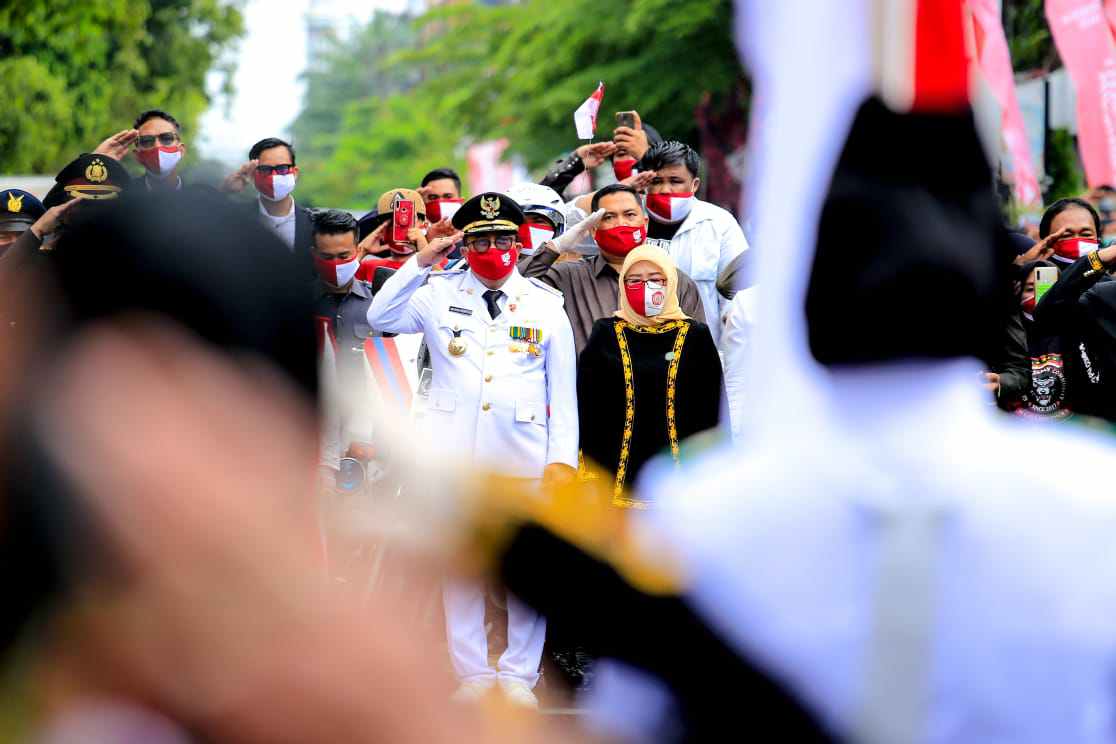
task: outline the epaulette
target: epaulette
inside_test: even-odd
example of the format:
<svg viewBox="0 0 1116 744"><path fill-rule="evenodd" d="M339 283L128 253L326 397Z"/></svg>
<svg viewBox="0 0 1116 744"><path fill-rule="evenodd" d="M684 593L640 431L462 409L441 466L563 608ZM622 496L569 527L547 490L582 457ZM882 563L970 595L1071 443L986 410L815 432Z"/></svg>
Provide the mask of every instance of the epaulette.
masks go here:
<svg viewBox="0 0 1116 744"><path fill-rule="evenodd" d="M536 287L546 291L557 298L564 299L564 295L562 291L534 277L529 277L526 279Z"/></svg>

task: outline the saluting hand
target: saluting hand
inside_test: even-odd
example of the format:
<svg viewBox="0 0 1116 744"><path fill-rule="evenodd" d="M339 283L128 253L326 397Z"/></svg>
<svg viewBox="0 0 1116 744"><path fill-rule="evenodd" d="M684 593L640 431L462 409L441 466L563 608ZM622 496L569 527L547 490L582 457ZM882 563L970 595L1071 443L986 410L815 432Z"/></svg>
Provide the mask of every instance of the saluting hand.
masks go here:
<svg viewBox="0 0 1116 744"><path fill-rule="evenodd" d="M105 140L94 150L94 154L100 154L114 159L119 161L126 157L132 145L139 135L138 130L134 129L127 129L113 135Z"/></svg>
<svg viewBox="0 0 1116 744"><path fill-rule="evenodd" d="M385 248L382 238L385 230L391 221L383 223L364 238L358 245L363 255L375 255L381 253Z"/></svg>
<svg viewBox="0 0 1116 744"><path fill-rule="evenodd" d="M447 217L437 222L432 223L428 225L426 237L430 240L435 238L448 236L453 234L456 230L452 224L451 218Z"/></svg>
<svg viewBox="0 0 1116 744"><path fill-rule="evenodd" d="M440 263L451 251L456 244L463 236L463 232L456 232L451 235L440 237L430 240L418 254L417 259L420 267L428 267Z"/></svg>
<svg viewBox="0 0 1116 744"><path fill-rule="evenodd" d="M47 210L30 228L33 234L41 240L47 235L55 231L61 222L64 215L76 204L81 200L77 198L73 198L63 204L57 205Z"/></svg>
<svg viewBox="0 0 1116 744"><path fill-rule="evenodd" d="M240 193L247 187L249 180L253 178L256 168L258 164L258 160L250 160L244 164L235 172L224 179L219 190L226 193Z"/></svg>
<svg viewBox="0 0 1116 744"><path fill-rule="evenodd" d="M633 174L619 183L629 186L642 194L650 184L652 180L656 175L655 171L644 171Z"/></svg>
<svg viewBox="0 0 1116 744"><path fill-rule="evenodd" d="M577 156L581 159L586 169L590 169L595 168L602 164L604 160L616 153L617 147L615 143L611 142L602 142L600 143L588 144L578 147L575 152Z"/></svg>
<svg viewBox="0 0 1116 744"><path fill-rule="evenodd" d="M586 233L592 230L598 225L604 214L605 210L601 208L591 214L585 219L573 225L555 239L544 242L543 246L560 254L573 249L581 240Z"/></svg>

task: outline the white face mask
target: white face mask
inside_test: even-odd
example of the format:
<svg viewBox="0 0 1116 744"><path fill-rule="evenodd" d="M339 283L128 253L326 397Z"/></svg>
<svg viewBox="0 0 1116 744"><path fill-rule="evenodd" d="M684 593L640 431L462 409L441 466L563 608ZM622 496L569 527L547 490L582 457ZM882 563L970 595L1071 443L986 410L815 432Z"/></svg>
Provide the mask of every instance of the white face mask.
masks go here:
<svg viewBox="0 0 1116 744"><path fill-rule="evenodd" d="M168 175L174 171L182 157L183 153L181 147L177 147L169 151L168 149L160 146L155 149L154 157L149 155L145 158L140 158L144 165L146 170L152 175L160 178Z"/></svg>
<svg viewBox="0 0 1116 744"><path fill-rule="evenodd" d="M257 189L263 198L272 201L281 201L293 192L296 185L296 175L292 173L282 175L278 174L273 174L269 177L271 194L259 189L259 184L257 184Z"/></svg>

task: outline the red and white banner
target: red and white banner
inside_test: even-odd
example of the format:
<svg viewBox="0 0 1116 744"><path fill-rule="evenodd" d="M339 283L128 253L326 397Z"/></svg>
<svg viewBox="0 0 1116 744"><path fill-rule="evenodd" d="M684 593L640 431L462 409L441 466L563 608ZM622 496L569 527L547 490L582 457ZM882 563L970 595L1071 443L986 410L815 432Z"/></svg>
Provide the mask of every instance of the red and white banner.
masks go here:
<svg viewBox="0 0 1116 744"><path fill-rule="evenodd" d="M1105 9L1099 0L1045 0L1045 11L1056 46L1076 88L1078 141L1087 181L1090 187L1116 182L1116 43L1105 16Z"/></svg>
<svg viewBox="0 0 1116 744"><path fill-rule="evenodd" d="M598 89L574 111L574 119L579 139L586 139L591 140L594 136L597 124L598 112L603 99L605 83L599 82Z"/></svg>
<svg viewBox="0 0 1116 744"><path fill-rule="evenodd" d="M1002 25L998 0L969 0L968 4L972 15L978 67L986 80L1000 108L1002 138L1011 159L1012 182L1016 199L1023 205L1037 204L1042 200L1034 160L1028 144L1026 129L1016 93L1013 70L1009 49Z"/></svg>

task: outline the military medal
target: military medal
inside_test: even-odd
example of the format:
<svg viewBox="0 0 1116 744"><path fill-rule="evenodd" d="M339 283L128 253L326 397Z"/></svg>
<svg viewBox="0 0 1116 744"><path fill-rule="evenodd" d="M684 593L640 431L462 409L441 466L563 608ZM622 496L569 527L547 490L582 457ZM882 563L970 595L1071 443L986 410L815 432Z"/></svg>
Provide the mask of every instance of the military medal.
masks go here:
<svg viewBox="0 0 1116 744"><path fill-rule="evenodd" d="M464 355L466 351L467 347L465 343L460 337L461 331L456 329L453 332L453 336L449 342L448 347L448 351L450 355L457 357Z"/></svg>
<svg viewBox="0 0 1116 744"><path fill-rule="evenodd" d="M526 342L526 351L536 357L541 356L541 350L540 346L542 339L542 333L540 329L517 326L511 326L509 329L509 335L514 340Z"/></svg>

